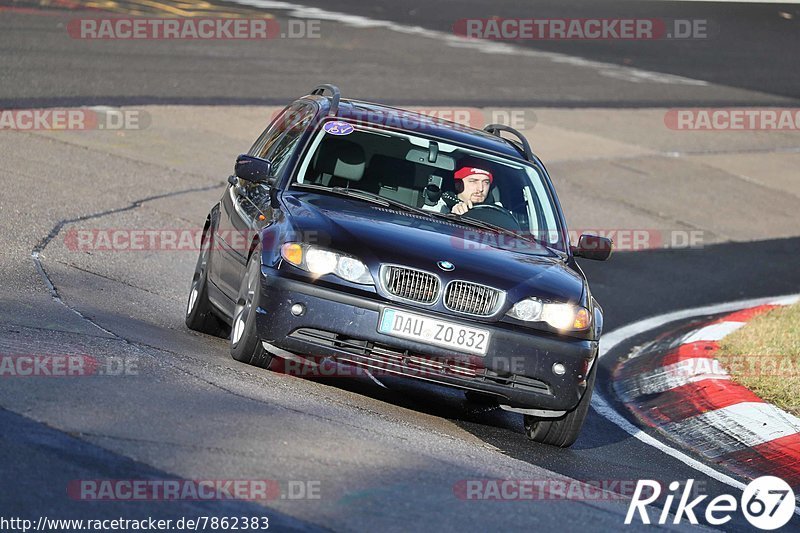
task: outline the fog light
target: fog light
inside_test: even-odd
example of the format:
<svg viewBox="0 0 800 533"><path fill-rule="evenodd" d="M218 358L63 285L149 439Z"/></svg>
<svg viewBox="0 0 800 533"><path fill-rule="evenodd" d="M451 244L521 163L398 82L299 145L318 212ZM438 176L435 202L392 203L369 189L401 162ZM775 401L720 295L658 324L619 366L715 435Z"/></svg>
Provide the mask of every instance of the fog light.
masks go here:
<svg viewBox="0 0 800 533"><path fill-rule="evenodd" d="M299 303L294 303L296 304L293 304L290 310L293 315L296 316L302 316L305 312L305 307L303 304Z"/></svg>
<svg viewBox="0 0 800 533"><path fill-rule="evenodd" d="M565 374L566 370L565 366L561 363L555 363L552 367L552 369L553 373L560 376Z"/></svg>

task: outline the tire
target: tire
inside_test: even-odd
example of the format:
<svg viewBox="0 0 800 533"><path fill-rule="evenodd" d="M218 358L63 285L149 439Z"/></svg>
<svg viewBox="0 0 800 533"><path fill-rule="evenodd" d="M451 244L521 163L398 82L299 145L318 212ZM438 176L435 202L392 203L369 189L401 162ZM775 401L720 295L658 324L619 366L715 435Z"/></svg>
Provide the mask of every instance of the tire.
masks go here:
<svg viewBox="0 0 800 533"><path fill-rule="evenodd" d="M260 281L261 273L260 253L256 250L249 259L245 275L242 280L234 311L230 339L230 353L235 360L263 368L268 368L272 360L272 355L265 350L258 336L256 325L256 312L261 299Z"/></svg>
<svg viewBox="0 0 800 533"><path fill-rule="evenodd" d="M569 447L577 440L588 412L594 387L597 370L593 368L587 384L587 388L576 408L560 418L554 419L547 419L539 418L529 415L524 415L524 424L527 437L536 442L561 447ZM595 368L598 362L595 361Z"/></svg>
<svg viewBox="0 0 800 533"><path fill-rule="evenodd" d="M202 242L190 288L185 314L185 324L190 329L211 335L220 336L224 330L222 323L214 313L210 302L208 298L207 275L209 264L210 251L212 243L212 233L210 228L203 233Z"/></svg>

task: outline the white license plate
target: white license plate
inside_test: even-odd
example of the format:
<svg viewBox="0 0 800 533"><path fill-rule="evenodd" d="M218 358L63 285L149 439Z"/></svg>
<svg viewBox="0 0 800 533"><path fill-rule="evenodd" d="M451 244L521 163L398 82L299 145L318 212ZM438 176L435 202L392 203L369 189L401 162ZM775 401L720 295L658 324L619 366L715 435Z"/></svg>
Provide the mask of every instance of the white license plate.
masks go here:
<svg viewBox="0 0 800 533"><path fill-rule="evenodd" d="M378 327L380 333L402 338L414 340L428 344L455 349L464 352L480 355L486 355L490 338L490 331L440 320L429 317L387 308L383 310Z"/></svg>

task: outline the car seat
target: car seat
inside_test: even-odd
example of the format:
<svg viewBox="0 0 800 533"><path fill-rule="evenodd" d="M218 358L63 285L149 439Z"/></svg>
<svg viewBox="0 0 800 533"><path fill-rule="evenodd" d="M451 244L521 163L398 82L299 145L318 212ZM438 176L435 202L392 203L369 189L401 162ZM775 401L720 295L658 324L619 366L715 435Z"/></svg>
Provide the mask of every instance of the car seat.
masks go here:
<svg viewBox="0 0 800 533"><path fill-rule="evenodd" d="M327 139L320 147L312 163L311 183L333 187L350 187L351 183L362 181L366 164L364 149L359 144L343 139Z"/></svg>
<svg viewBox="0 0 800 533"><path fill-rule="evenodd" d="M420 205L422 200L421 187L415 187L415 179L416 171L414 163L402 159L376 154L371 159L366 174L365 182L374 187L376 192L383 197L399 201L412 206Z"/></svg>

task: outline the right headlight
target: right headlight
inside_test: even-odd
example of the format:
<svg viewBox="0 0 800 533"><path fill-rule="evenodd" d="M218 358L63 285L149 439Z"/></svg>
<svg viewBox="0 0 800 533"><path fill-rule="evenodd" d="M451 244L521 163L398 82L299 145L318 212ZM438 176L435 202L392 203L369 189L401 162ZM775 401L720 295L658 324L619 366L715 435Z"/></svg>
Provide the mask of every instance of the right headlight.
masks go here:
<svg viewBox="0 0 800 533"><path fill-rule="evenodd" d="M315 246L302 243L285 243L281 248L281 255L284 260L306 271L319 276L327 274L333 274L347 281L359 284L375 284L366 265L357 258Z"/></svg>
<svg viewBox="0 0 800 533"><path fill-rule="evenodd" d="M533 297L519 301L507 312L508 316L527 322L545 322L554 328L564 331L578 331L587 329L590 325L590 315L588 310L582 306L566 303L556 303L546 302L537 298Z"/></svg>

